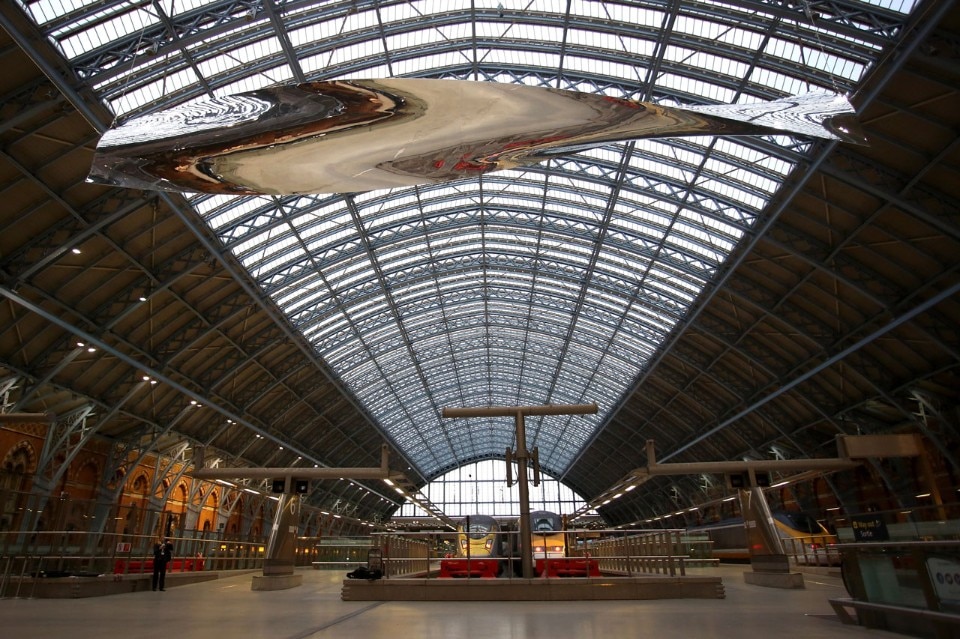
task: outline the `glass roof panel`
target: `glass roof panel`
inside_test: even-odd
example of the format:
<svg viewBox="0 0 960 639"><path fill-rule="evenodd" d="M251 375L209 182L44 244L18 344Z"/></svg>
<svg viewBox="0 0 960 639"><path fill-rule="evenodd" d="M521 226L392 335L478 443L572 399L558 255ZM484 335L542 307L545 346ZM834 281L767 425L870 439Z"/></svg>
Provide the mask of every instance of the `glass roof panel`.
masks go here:
<svg viewBox="0 0 960 639"><path fill-rule="evenodd" d="M737 244L747 235L809 144L783 136L761 138L689 138L609 144L537 165L443 185L356 194L277 198L190 196L197 212L364 405L380 427L428 479L468 459L502 456L513 429L487 419L488 429L439 417L443 406L598 402L599 415L536 419L543 468L560 476L577 455ZM353 77L408 76L487 79L653 100L667 104L745 103L821 87L847 93L855 89L872 57L915 4L913 0L845 1L813 24L800 5L682 0L672 20L661 2L617 3L543 0L272 2L271 10L286 32L280 35L260 4L221 0L163 0L148 4L105 0L17 0L117 117L292 80L301 71L309 80Z"/></svg>
<svg viewBox="0 0 960 639"><path fill-rule="evenodd" d="M160 21L159 17L148 11L126 11L112 15L97 16L97 20L90 19L88 27L80 31L76 31L59 40L60 46L66 57L73 58L92 50L99 48L116 39L130 34L140 32L149 26L156 24Z"/></svg>

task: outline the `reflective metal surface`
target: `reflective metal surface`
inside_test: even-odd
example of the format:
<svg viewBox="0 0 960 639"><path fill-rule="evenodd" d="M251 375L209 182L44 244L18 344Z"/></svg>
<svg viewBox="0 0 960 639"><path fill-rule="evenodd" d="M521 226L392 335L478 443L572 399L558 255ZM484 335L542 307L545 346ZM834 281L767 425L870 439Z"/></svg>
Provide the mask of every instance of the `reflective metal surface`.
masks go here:
<svg viewBox="0 0 960 639"><path fill-rule="evenodd" d="M100 140L89 181L132 188L235 194L343 193L444 182L487 172L530 165L557 156L619 140L698 135L736 136L786 133L863 143L849 104L843 97L821 92L766 103L675 108L607 96L511 84L406 78L309 83L279 86L213 100L191 103L132 120L108 131Z"/></svg>

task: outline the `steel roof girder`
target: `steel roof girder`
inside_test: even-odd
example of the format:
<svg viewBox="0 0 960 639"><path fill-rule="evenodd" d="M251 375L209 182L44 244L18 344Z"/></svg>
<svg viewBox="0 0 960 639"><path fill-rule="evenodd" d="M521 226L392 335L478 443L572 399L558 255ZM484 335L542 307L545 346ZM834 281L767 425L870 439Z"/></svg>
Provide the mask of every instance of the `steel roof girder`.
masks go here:
<svg viewBox="0 0 960 639"><path fill-rule="evenodd" d="M265 21L251 22L247 20L251 10L259 4L258 0L223 0L168 18L169 23L165 25L162 20L152 27L148 27L112 41L105 45L87 52L71 60L75 70L91 84L101 84L121 73L125 64L134 61L136 56L148 52L143 43L158 43L157 51L149 50L151 54L160 55L169 53L162 44L166 42L178 43L177 50L185 49L208 41L214 49L222 42L210 37L228 33L231 37L222 41L225 46L260 40L274 31L271 25ZM49 29L48 36L54 39L60 39L54 33L57 29ZM236 29L238 24L247 26L246 31ZM69 31L59 36L69 36ZM118 5L127 3L113 3Z"/></svg>
<svg viewBox="0 0 960 639"><path fill-rule="evenodd" d="M955 211L960 210L960 201L926 182L917 184L914 176L898 174L858 154L846 152L841 148L821 170L832 178L859 190L913 216L956 241L960 241L960 225L956 221Z"/></svg>
<svg viewBox="0 0 960 639"><path fill-rule="evenodd" d="M714 349L708 357L702 350L686 345L678 345L665 364L665 378L670 380L670 373L678 362L687 367L688 377L677 376L673 381L678 388L684 389L695 380L701 378L707 380L713 396L720 398L720 391L724 391L726 402L734 402L755 388L757 378L771 380L776 378L774 373L742 351L738 344L721 341L720 348ZM737 353L739 361L734 364L725 363L730 353ZM719 401L711 403L719 409Z"/></svg>
<svg viewBox="0 0 960 639"><path fill-rule="evenodd" d="M0 133L6 133L12 129L23 127L24 123L32 121L45 113L49 113L61 108L65 101L65 97L61 94L52 90L47 79L41 75L34 79L17 87L17 89L0 97L0 104L5 114L4 118L0 125Z"/></svg>
<svg viewBox="0 0 960 639"><path fill-rule="evenodd" d="M791 20L798 28L806 31L813 18L813 5L818 5L824 10L824 14L817 14L831 23L837 33L854 40L875 41L876 46L881 47L894 39L897 33L904 25L907 16L879 7L866 5L856 0L812 1L794 6L783 5L772 0L742 0L734 6L719 4L696 4L695 13L728 18L733 24L750 21L740 9L759 15L777 15L789 25ZM862 21L853 20L853 16L871 16L875 22L864 28ZM806 13L808 6L811 10L811 16ZM830 21L829 16L835 17ZM758 25L766 24L761 21ZM879 24L884 26L878 29Z"/></svg>
<svg viewBox="0 0 960 639"><path fill-rule="evenodd" d="M763 240L768 244L796 259L805 262L813 269L825 275L836 282L855 291L864 300L868 301L875 307L885 308L895 301L896 285L886 280L878 273L869 269L863 260L855 259L837 246L831 247L796 228L782 225ZM854 311L854 301L844 296L837 301ZM871 290L878 287L883 290L878 294ZM870 251L867 247L858 246L858 250ZM871 282L871 278L876 278L876 282ZM816 224L816 219L809 222Z"/></svg>
<svg viewBox="0 0 960 639"><path fill-rule="evenodd" d="M600 354L605 352L612 357L616 357L613 353L607 350L609 343L609 335L603 334L595 334L589 329L581 326L578 330L578 336L575 342L579 345L591 348ZM398 349L402 349L402 344L396 341L396 336L387 336L380 341L371 344L371 354L378 355L385 355ZM529 335L541 335L548 337L556 334L547 327L527 326L525 332ZM648 347L652 349L655 343L647 340ZM455 326L449 329L455 334L459 328ZM626 362L632 361L629 357L619 357ZM635 357L636 353L628 353ZM594 339L587 339L589 337Z"/></svg>
<svg viewBox="0 0 960 639"><path fill-rule="evenodd" d="M105 228L146 204L147 200L140 192L112 190L78 210L69 205L58 194L51 194L68 213L61 221L32 236L32 240L27 242L16 251L4 255L0 263L4 268L21 281L26 281L34 277L37 273L53 264L74 247L103 232ZM27 255L31 252L38 252L43 256L39 259L33 259ZM33 181L37 180L23 167L25 173ZM24 265L18 268L18 261Z"/></svg>
<svg viewBox="0 0 960 639"><path fill-rule="evenodd" d="M215 228L218 238L227 250L231 251L242 262L248 254L256 252L265 242L253 246L245 251L237 250L239 244L251 241L258 235L271 233L275 228L289 223L289 215L282 204L269 203L250 212L243 216L239 217L228 224ZM219 208L203 215L205 221L209 224L212 219L233 207ZM313 209L307 209L299 210L298 213L306 213Z"/></svg>
<svg viewBox="0 0 960 639"><path fill-rule="evenodd" d="M806 337L817 348L821 348L836 337L834 327L820 319L790 305L789 295L780 295L757 282L743 278L733 277L729 282L727 289L731 294L735 295L760 310L766 316L770 318L777 317L776 322L791 326L800 335Z"/></svg>
<svg viewBox="0 0 960 639"><path fill-rule="evenodd" d="M442 264L452 264L454 271L440 270L434 264L434 270L438 273L469 271L471 266L480 265L490 266L495 264L506 273L513 272L520 274L530 273L534 269L539 272L548 272L561 280L572 277L576 280L583 267L577 262L566 262L555 259L541 259L534 261L526 253L512 254L501 253L495 256L485 256L481 254L463 255L457 258L443 260ZM604 288L616 295L623 293L632 294L638 285L638 281L628 282L618 273L606 273L606 261L598 265L598 274L603 278ZM662 260L662 265L657 271L666 272L698 282L704 279L703 269L690 269L689 264L681 262L672 263L668 260ZM422 268L416 267L417 278L414 282L422 281L427 275ZM546 270L547 265L555 265L555 270ZM623 283L623 286L614 286L615 283ZM400 271L400 276L410 271ZM402 278L397 284L403 283ZM648 274L647 277L656 277Z"/></svg>

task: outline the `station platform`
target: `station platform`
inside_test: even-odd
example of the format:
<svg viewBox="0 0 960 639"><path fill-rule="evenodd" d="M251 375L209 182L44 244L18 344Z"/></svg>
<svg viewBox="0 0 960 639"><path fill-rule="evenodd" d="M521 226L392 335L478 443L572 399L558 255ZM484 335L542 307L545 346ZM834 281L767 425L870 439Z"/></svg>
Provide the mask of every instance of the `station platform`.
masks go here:
<svg viewBox="0 0 960 639"><path fill-rule="evenodd" d="M803 590L770 589L744 583L742 565L692 569L688 573L722 577L727 598L634 601L494 602L381 602L343 601L340 596L346 572L302 569L303 586L284 591L251 591L251 573L236 575L221 573L218 580L180 585L169 583L166 592L145 591L82 599L0 599L0 624L4 636L23 638L43 637L161 639L208 639L212 636L284 639L318 639L353 637L368 639L476 637L636 639L761 637L817 639L854 639L858 637L904 637L893 633L842 624L832 609L828 599L847 596L840 581L836 576L807 574Z"/></svg>

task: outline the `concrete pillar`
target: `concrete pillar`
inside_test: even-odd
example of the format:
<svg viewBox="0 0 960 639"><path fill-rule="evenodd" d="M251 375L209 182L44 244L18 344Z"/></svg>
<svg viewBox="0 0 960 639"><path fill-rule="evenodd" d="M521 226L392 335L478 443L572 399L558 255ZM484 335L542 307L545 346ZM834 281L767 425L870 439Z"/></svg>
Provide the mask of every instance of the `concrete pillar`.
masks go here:
<svg viewBox="0 0 960 639"><path fill-rule="evenodd" d="M289 589L302 584L302 575L295 574L295 546L300 508L300 496L292 493L291 480L287 478L287 489L280 496L274 521L269 534L263 568L263 575L253 577L252 591Z"/></svg>
<svg viewBox="0 0 960 639"><path fill-rule="evenodd" d="M802 573L790 571L789 559L785 552L771 512L762 489L754 485L751 489L738 489L752 570L744 573L745 582L756 585L791 589L804 587Z"/></svg>

